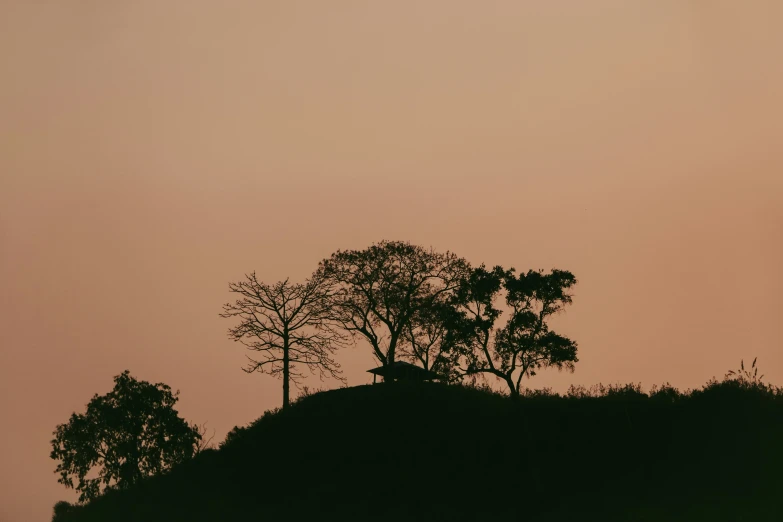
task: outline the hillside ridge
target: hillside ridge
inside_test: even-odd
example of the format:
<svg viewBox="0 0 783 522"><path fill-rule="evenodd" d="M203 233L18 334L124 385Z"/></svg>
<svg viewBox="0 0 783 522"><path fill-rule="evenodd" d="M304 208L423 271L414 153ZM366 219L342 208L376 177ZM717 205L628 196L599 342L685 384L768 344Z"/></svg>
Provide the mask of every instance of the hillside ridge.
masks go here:
<svg viewBox="0 0 783 522"><path fill-rule="evenodd" d="M783 466L783 392L772 387L735 381L711 382L701 389L683 393L665 386L647 395L634 385L572 390L568 396L530 391L518 400L469 387L434 384L367 385L320 392L300 398L285 411L269 411L248 426L235 428L217 450L208 450L163 476L155 477L126 491L111 491L86 506L62 507L54 522L258 520L495 520L501 517L511 520L740 520L779 520L783 507L775 494L783 484L779 471Z"/></svg>

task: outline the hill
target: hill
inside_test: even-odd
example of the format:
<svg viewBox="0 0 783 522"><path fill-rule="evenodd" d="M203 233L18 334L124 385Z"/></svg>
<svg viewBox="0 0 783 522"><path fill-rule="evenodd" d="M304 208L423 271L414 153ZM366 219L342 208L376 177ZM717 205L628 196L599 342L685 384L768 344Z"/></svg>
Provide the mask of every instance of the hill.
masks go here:
<svg viewBox="0 0 783 522"><path fill-rule="evenodd" d="M648 395L633 386L575 390L565 397L535 391L517 400L471 388L433 384L360 386L313 394L300 400L285 411L268 412L248 427L233 430L219 450L208 450L164 476L156 477L128 490L110 492L85 507L59 506L54 522L130 521L159 522L187 521L516 520L539 521L582 520L690 521L783 520L783 443L783 393L778 389L736 381L710 382L702 389L683 394L666 387Z"/></svg>

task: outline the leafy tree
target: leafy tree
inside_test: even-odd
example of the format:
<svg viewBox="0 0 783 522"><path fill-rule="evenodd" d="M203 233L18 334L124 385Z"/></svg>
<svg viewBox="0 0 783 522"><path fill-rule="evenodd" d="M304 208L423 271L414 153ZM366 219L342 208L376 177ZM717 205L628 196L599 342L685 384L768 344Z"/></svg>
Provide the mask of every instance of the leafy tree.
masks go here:
<svg viewBox="0 0 783 522"><path fill-rule="evenodd" d="M447 382L459 382L464 375L457 370L457 363L456 352L449 343L448 334L448 323L453 312L453 304L446 300L439 300L432 305L416 311L403 332L399 348L401 357L421 365L424 369L429 370L439 375Z"/></svg>
<svg viewBox="0 0 783 522"><path fill-rule="evenodd" d="M197 430L180 417L174 407L178 399L178 392L172 393L171 388L163 383L153 384L133 378L127 370L114 378L115 385L112 391L102 396L96 394L88 404L85 414L72 414L69 421L56 427L50 458L60 461L55 472L60 474L59 482L80 492L79 502L87 502L97 497L107 489L125 489L146 477L162 473L193 455L201 438Z"/></svg>
<svg viewBox="0 0 783 522"><path fill-rule="evenodd" d="M298 366L305 366L313 373L318 372L320 377L329 376L340 379L340 366L332 357L336 349L342 346L346 339L329 319L331 291L328 282L318 273L303 284L293 284L287 279L271 285L259 281L254 273L250 273L243 281L229 284L229 290L240 297L233 303L228 303L223 306L222 318L239 318L239 324L228 330L229 338L245 345L249 350L259 352L256 358L248 357L249 365L244 369L247 373L260 372L283 378L283 407L288 408L290 380L297 384L304 375Z"/></svg>
<svg viewBox="0 0 783 522"><path fill-rule="evenodd" d="M447 321L446 345L460 364L460 371L467 376L491 375L505 382L512 397L519 396L522 377L533 377L540 368L553 367L573 371L577 358L577 343L550 330L547 320L573 301L568 291L578 282L569 271L553 270L547 274L542 271L531 271L517 276L514 269L506 270L499 266L489 271L483 264L465 278L458 292L454 309ZM507 322L501 326L496 324L503 311L497 305L502 291L505 291L505 303L510 312Z"/></svg>
<svg viewBox="0 0 783 522"><path fill-rule="evenodd" d="M350 335L364 337L369 343L375 356L383 366L392 365L396 360L398 348L405 342L405 336L416 316L431 308L440 300L446 300L458 287L460 280L469 269L468 263L451 252L440 253L404 242L383 241L363 250L338 251L320 263L318 273L334 285L335 291L331 300L333 317Z"/></svg>

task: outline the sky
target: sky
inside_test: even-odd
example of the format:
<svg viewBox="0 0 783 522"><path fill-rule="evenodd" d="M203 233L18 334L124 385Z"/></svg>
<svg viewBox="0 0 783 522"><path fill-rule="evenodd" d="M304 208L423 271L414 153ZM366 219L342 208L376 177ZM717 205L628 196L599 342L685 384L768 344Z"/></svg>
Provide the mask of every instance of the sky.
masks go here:
<svg viewBox="0 0 783 522"><path fill-rule="evenodd" d="M580 343L576 373L541 372L529 385L565 391L570 384L635 383L695 388L756 357L767 381L783 385L783 61L782 4L777 0L541 0L276 1L137 0L133 2L0 0L0 522L44 522L56 501L77 498L57 482L49 446L55 426L112 387L112 377L127 369L139 379L166 383L181 391L178 410L189 422L208 422L217 440L282 402L280 380L241 372L246 351L226 337L229 321L218 316L232 282L254 269L261 281L303 280L333 251L401 239L462 255L475 264L570 270L579 278L572 306L554 321L557 330ZM372 351L360 344L337 355L350 385L371 383ZM312 389L338 386L315 378L305 382Z"/></svg>

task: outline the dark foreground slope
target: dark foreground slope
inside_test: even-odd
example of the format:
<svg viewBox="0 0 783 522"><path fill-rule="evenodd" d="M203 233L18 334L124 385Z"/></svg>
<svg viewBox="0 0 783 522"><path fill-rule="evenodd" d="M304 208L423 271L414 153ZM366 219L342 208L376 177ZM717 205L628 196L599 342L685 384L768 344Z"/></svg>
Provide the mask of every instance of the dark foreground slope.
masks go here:
<svg viewBox="0 0 783 522"><path fill-rule="evenodd" d="M219 451L209 451L171 472L127 491L111 492L89 505L55 517L56 522L127 521L193 521L382 520L583 520L688 521L783 520L783 467L783 395L727 381L685 396L670 391L648 397L629 388L600 397L572 397L532 396L517 401L468 388L422 385L364 386L315 394L300 401L285 412L266 415L247 428L236 431Z"/></svg>

